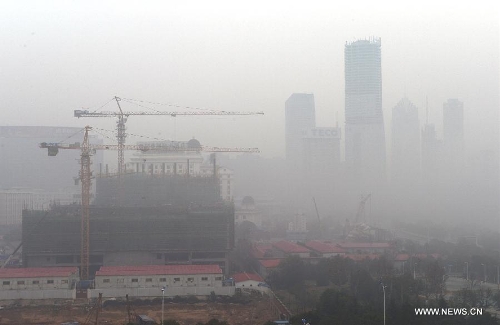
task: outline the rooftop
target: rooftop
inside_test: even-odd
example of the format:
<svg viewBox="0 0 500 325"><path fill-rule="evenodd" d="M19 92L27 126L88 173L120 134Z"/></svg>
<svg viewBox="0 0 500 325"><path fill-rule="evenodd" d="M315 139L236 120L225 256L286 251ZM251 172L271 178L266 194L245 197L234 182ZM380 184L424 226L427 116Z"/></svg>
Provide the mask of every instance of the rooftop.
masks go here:
<svg viewBox="0 0 500 325"><path fill-rule="evenodd" d="M67 277L73 274L78 274L78 267L47 267L45 268L8 268L0 269L0 278L27 278L50 277Z"/></svg>
<svg viewBox="0 0 500 325"><path fill-rule="evenodd" d="M271 259L267 260L259 260L259 263L266 268L274 268L278 267L281 261L281 259Z"/></svg>
<svg viewBox="0 0 500 325"><path fill-rule="evenodd" d="M144 275L181 275L204 274L222 274L222 269L217 265L147 265L145 266L103 266L96 272L96 276L105 276L122 275L126 276L135 275L139 276Z"/></svg>
<svg viewBox="0 0 500 325"><path fill-rule="evenodd" d="M345 257L350 259L354 261L362 261L367 259L372 260L376 259L380 257L380 255L376 254L346 254Z"/></svg>
<svg viewBox="0 0 500 325"><path fill-rule="evenodd" d="M324 242L320 241L313 240L305 243L305 247L306 246L311 249L321 253L345 253L345 250L331 243Z"/></svg>
<svg viewBox="0 0 500 325"><path fill-rule="evenodd" d="M393 246L389 243L385 242L379 243L372 243L354 242L348 242L344 243L338 243L337 245L343 248L389 248Z"/></svg>
<svg viewBox="0 0 500 325"><path fill-rule="evenodd" d="M278 249L286 253L307 253L311 251L305 247L299 245L288 241L283 240L278 242L273 243L273 246Z"/></svg>
<svg viewBox="0 0 500 325"><path fill-rule="evenodd" d="M263 258L270 256L272 256L272 245L268 244L254 244L251 250L251 254L256 258L258 259Z"/></svg>

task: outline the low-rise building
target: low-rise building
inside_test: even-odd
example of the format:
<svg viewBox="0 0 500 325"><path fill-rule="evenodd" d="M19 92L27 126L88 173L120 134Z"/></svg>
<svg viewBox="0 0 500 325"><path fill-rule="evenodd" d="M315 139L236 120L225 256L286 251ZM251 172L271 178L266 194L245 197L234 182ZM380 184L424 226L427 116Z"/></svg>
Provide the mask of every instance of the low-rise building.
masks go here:
<svg viewBox="0 0 500 325"><path fill-rule="evenodd" d="M269 285L266 284L264 280L259 274L253 273L248 273L244 272L242 273L238 273L233 275L232 277L234 281L236 288L256 290L262 292L269 292Z"/></svg>
<svg viewBox="0 0 500 325"><path fill-rule="evenodd" d="M268 259L264 260L259 260L259 273L263 278L267 278L272 271L276 270L279 265L281 261L281 259Z"/></svg>
<svg viewBox="0 0 500 325"><path fill-rule="evenodd" d="M307 248L303 246L287 241L284 240L273 243L273 247L280 251L284 254L284 257L291 256L298 256L302 258L305 258L310 257L310 250Z"/></svg>
<svg viewBox="0 0 500 325"><path fill-rule="evenodd" d="M328 258L336 256L344 256L345 254L345 250L331 243L314 240L305 243L305 246L313 251L317 256L325 258Z"/></svg>
<svg viewBox="0 0 500 325"><path fill-rule="evenodd" d="M74 297L74 291L75 285L79 280L79 272L77 267L53 267L49 268L8 268L0 269L0 299L17 299L70 298Z"/></svg>
<svg viewBox="0 0 500 325"><path fill-rule="evenodd" d="M336 244L338 246L346 251L346 253L353 254L369 254L373 253L378 254L382 254L393 250L395 246L390 243L384 242L377 243L363 242L344 242Z"/></svg>
<svg viewBox="0 0 500 325"><path fill-rule="evenodd" d="M222 287L223 276L222 269L217 265L148 265L144 266L102 266L95 276L95 289L116 288L161 288L166 287L170 288L181 287Z"/></svg>

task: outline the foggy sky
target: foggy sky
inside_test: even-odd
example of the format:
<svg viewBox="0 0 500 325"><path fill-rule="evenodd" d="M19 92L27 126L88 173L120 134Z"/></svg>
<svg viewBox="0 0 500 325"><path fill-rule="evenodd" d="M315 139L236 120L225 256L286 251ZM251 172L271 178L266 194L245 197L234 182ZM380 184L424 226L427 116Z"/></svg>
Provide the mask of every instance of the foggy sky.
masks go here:
<svg viewBox="0 0 500 325"><path fill-rule="evenodd" d="M437 124L438 136L442 139L442 105L449 97L464 101L466 151L472 153L484 149L498 148L499 30L498 7L488 2L475 2L469 5L419 1L412 5L398 5L392 2L377 1L376 5L363 2L325 6L307 2L255 2L237 5L228 1L190 2L74 1L5 1L0 4L0 89L2 125L94 126L113 131L116 121L111 118L75 119L73 109L96 109L115 96L149 101L230 111L265 111L265 116L243 117L191 117L163 118L131 117L127 124L129 133L179 140L195 137L203 144L213 146L259 147L266 158L284 156L284 102L294 92L315 93L317 126L334 126L338 122L344 132L344 42L374 36L382 38L382 69L383 103L387 141L390 145L390 121L392 108L405 95L418 107L421 123L425 122L425 98L429 103L429 121ZM112 102L103 109L116 111L116 105ZM145 109L124 104L124 109ZM150 105L156 109L179 110L171 108ZM127 143L141 140L130 136Z"/></svg>

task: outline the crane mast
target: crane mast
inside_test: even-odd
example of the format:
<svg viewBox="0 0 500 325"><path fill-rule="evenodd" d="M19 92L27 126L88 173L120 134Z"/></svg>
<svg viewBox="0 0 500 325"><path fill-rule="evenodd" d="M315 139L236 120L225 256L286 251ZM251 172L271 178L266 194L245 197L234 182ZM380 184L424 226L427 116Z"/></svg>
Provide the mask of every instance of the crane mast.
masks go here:
<svg viewBox="0 0 500 325"><path fill-rule="evenodd" d="M89 276L89 217L90 203L91 173L91 150L88 135L88 131L91 129L88 125L85 129L84 140L81 149L81 161L80 177L82 189L82 208L81 231L81 263L80 278L83 280L88 280Z"/></svg>
<svg viewBox="0 0 500 325"><path fill-rule="evenodd" d="M78 118L83 117L118 117L117 126L118 159L118 176L120 177L125 170L124 157L124 147L126 140L126 129L125 124L129 116L169 116L173 117L180 116L187 116L200 115L204 116L211 115L227 116L240 115L263 115L263 111L255 112L238 112L218 111L174 112L150 111L142 111L138 112L128 111L124 112L122 109L120 104L121 98L115 96L114 98L118 106L119 112L107 111L95 112L91 112L87 110L74 110L74 116Z"/></svg>
<svg viewBox="0 0 500 325"><path fill-rule="evenodd" d="M210 147L186 148L182 147L135 145L126 145L123 143L116 145L96 145L90 144L88 132L93 128L87 125L85 128L83 143L66 144L56 143L48 143L44 142L39 144L39 147L48 149L48 156L56 156L59 149L68 149L81 150L80 167L79 177L81 181L82 199L81 235L80 278L87 281L89 278L90 226L90 211L91 183L92 175L91 166L92 162L91 157L95 150L117 150L122 152L125 150L133 150L163 152L190 151L223 152L238 152L257 153L260 151L256 148L232 148Z"/></svg>

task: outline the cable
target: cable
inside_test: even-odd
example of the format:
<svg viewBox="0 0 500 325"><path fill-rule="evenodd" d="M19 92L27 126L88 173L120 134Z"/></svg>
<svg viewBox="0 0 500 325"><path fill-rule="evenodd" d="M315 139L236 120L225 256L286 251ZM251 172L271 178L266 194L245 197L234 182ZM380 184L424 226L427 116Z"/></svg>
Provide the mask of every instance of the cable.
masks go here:
<svg viewBox="0 0 500 325"><path fill-rule="evenodd" d="M125 98L121 98L128 101L134 101L144 103L159 105L172 107L179 108L183 108L200 110L211 111L215 111L212 109L203 108L197 107L191 107L178 105L174 104L170 104L155 102L146 101L142 100L131 99Z"/></svg>
<svg viewBox="0 0 500 325"><path fill-rule="evenodd" d="M86 129L84 128L83 128L79 130L73 134L72 134L64 139L56 143L60 144L72 137L80 133L84 130Z"/></svg>

